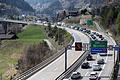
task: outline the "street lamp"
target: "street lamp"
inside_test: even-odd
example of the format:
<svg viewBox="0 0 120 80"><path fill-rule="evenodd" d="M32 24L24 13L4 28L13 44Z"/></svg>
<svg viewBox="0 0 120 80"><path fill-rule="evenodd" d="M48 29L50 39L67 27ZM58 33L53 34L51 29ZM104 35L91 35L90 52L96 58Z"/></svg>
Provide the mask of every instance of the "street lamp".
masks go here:
<svg viewBox="0 0 120 80"><path fill-rule="evenodd" d="M59 27L58 29L58 45L59 43Z"/></svg>

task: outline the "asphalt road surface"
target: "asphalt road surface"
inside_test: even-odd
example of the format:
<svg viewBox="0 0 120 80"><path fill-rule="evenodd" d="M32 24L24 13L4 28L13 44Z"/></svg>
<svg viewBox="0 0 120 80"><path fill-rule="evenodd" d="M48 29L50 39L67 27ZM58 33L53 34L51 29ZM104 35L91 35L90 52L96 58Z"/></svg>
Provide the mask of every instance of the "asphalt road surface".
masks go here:
<svg viewBox="0 0 120 80"><path fill-rule="evenodd" d="M89 80L89 76L92 71L93 73L93 64L97 64L97 59L102 58L104 59L105 63L106 64L101 65L102 69L101 71L94 71L98 73L98 77L102 77L101 78L100 80L109 80L111 76L111 73L113 69L114 65L114 51L109 51L108 49L108 54L112 54L112 56L107 55L109 56L101 56L98 54L92 54L94 60L92 61L88 61L90 64L91 68L87 69L82 69L81 66L77 69L77 72L80 72L82 76L82 80ZM110 37L107 35L102 34L108 42L108 45L114 45L115 47L116 44L114 40ZM117 51L115 51L115 61L117 57Z"/></svg>

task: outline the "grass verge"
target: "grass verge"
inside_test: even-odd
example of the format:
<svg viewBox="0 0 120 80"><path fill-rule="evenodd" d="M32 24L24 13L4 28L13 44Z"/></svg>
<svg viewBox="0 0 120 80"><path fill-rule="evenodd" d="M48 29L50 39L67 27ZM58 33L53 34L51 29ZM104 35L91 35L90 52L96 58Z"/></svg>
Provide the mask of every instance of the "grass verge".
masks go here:
<svg viewBox="0 0 120 80"><path fill-rule="evenodd" d="M0 46L0 73L2 73L2 76L3 80L9 80L10 78L10 76L14 75L15 72L16 74L15 66L18 62L19 57L20 58L22 52L23 54L24 49L32 45L32 44L36 44L41 43L44 41L42 40L47 38L43 31L41 30L41 26L35 25L29 25L29 26L25 28L25 30L17 35L19 38L20 39L8 40L3 40L1 45Z"/></svg>

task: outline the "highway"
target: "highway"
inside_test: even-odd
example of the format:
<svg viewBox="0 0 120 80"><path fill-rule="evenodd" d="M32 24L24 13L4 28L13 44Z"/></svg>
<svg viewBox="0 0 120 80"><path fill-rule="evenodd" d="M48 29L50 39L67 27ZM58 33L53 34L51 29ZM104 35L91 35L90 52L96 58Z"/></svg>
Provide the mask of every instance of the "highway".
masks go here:
<svg viewBox="0 0 120 80"><path fill-rule="evenodd" d="M39 71L35 74L26 80L53 80L57 77L65 70L64 67L64 54L61 56L53 62L41 70ZM90 40L89 40L88 36L87 36L82 33L78 31L67 28L65 29L72 34L76 43L77 42L89 43ZM67 51L68 55L67 53L68 57L68 67L74 63L83 53L83 51L76 51L73 49L71 50L69 50ZM74 47L74 42L73 45Z"/></svg>
<svg viewBox="0 0 120 80"><path fill-rule="evenodd" d="M112 72L113 72L114 62L114 58L113 54L114 56L114 51L109 51L108 49L108 54L112 54L112 56L101 56L98 54L92 54L94 60L92 61L88 61L89 62L91 67L88 69L83 69L82 70L81 65L76 71L81 73L82 79L83 80L89 80L89 76L91 72L94 72L93 69L93 64L97 64L97 60L100 58L103 58L105 62L105 64L101 65L102 69L101 71L95 71L96 72L98 73L98 77L102 77L101 78L100 80L110 80L111 76L112 76L111 73ZM103 35L108 42L108 45L114 45L115 47L116 44L114 40L108 35L103 32L104 31L98 30L102 32L101 33L97 32L98 33ZM117 58L117 51L115 51L115 62ZM98 29L100 29L98 24L96 23L98 25L96 25ZM69 79L71 79L70 76ZM94 30L93 32L95 32ZM86 61L88 60L84 60Z"/></svg>
<svg viewBox="0 0 120 80"><path fill-rule="evenodd" d="M88 61L92 67L94 66L92 65L97 63L97 59L102 58L105 60L105 64L101 66L102 68L102 70L100 71L95 71L97 72L99 77L105 76L110 77L111 75L112 70L114 65L114 56L105 56L107 57L103 56L102 57L100 56L98 55L100 54L95 54L94 56L93 54L93 59L96 59L93 61ZM82 76L84 76L82 80L89 80L88 77L89 76L92 71L93 73L93 68L88 69L81 69L81 67L76 70L81 73ZM114 45L113 44L111 41L112 40L106 39L108 40L108 44ZM109 80L109 78L101 78L101 80ZM108 53L112 53L113 55L114 51L108 51ZM116 54L116 56L117 56L117 55Z"/></svg>

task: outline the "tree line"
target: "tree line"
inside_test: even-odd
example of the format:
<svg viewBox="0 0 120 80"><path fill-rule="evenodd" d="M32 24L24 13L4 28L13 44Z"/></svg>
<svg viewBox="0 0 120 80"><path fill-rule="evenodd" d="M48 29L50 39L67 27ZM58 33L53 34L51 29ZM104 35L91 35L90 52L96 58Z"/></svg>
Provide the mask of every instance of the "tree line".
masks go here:
<svg viewBox="0 0 120 80"><path fill-rule="evenodd" d="M45 26L45 30L48 35L48 37L52 38L53 39L57 42L58 42L59 46L60 45L64 44L65 41L67 36L65 35L67 34L66 30L56 27L58 26L52 27L51 26L50 22L46 28Z"/></svg>
<svg viewBox="0 0 120 80"><path fill-rule="evenodd" d="M108 6L110 7L107 6L103 7L102 10L101 14L100 14L102 18L102 23L105 27L105 29L111 29L112 31L115 35L120 34L120 5L116 6Z"/></svg>

